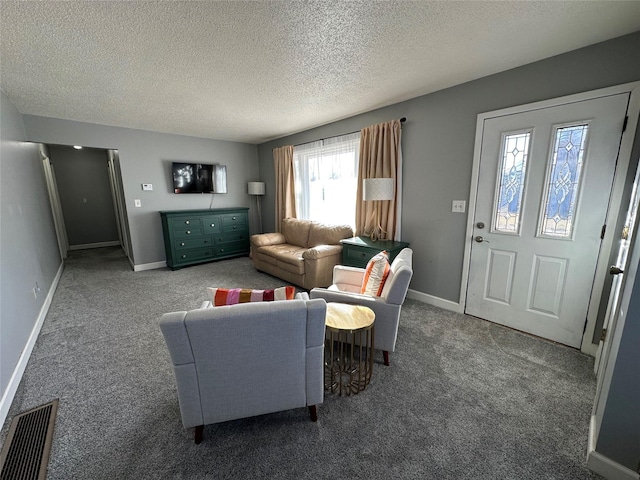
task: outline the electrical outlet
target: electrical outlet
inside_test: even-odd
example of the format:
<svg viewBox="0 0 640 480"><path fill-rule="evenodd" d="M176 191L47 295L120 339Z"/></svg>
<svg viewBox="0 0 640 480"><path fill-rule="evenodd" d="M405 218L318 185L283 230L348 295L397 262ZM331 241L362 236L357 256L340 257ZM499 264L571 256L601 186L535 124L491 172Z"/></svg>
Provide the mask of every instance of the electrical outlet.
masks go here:
<svg viewBox="0 0 640 480"><path fill-rule="evenodd" d="M134 199L134 206L137 207L141 207L141 200L139 199Z"/></svg>
<svg viewBox="0 0 640 480"><path fill-rule="evenodd" d="M465 213L466 209L466 201L462 200L454 200L452 203L452 212L457 213Z"/></svg>
<svg viewBox="0 0 640 480"><path fill-rule="evenodd" d="M142 190L147 191L152 191L153 189L153 188L152 184L142 184Z"/></svg>

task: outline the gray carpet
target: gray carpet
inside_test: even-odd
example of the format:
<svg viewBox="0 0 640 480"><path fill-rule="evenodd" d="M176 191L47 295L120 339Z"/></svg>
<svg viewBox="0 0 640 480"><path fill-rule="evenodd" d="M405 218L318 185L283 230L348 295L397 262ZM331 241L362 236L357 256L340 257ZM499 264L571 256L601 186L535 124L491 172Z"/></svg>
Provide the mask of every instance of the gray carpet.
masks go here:
<svg viewBox="0 0 640 480"><path fill-rule="evenodd" d="M350 397L326 395L316 424L311 422L306 408L207 426L203 443L195 446L192 431L182 428L174 379L158 320L163 312L196 308L206 299L205 286L272 288L286 283L255 271L247 257L196 266L173 272L167 269L133 273L119 248L110 248L71 252L54 299L1 434L4 441L11 418L17 413L60 397L54 440L49 466L49 479L197 479L204 478L227 479L253 478L290 479L595 479L585 466L589 418L595 393L593 359L578 352L471 317L442 310L413 300L406 300L402 313L396 352L391 355L391 366L385 367L379 354L371 383L363 393Z"/></svg>

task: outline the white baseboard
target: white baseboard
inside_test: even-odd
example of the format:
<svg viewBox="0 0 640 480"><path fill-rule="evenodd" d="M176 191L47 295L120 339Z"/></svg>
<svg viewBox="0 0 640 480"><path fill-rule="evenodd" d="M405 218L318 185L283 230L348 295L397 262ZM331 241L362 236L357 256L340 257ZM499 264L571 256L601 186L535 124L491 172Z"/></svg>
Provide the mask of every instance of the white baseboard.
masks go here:
<svg viewBox="0 0 640 480"><path fill-rule="evenodd" d="M160 262L156 262L144 264L141 264L133 265L134 269L134 271L142 271L155 269L167 267L166 261L162 261Z"/></svg>
<svg viewBox="0 0 640 480"><path fill-rule="evenodd" d="M604 477L608 480L640 480L640 473L635 472L603 455L595 450L595 442L596 444L595 433L596 417L592 416L591 418L587 452L587 467L594 472Z"/></svg>
<svg viewBox="0 0 640 480"><path fill-rule="evenodd" d="M120 246L120 241L109 241L107 242L101 242L86 244L81 244L77 245L69 246L69 250L81 250L95 248L99 248L113 246Z"/></svg>
<svg viewBox="0 0 640 480"><path fill-rule="evenodd" d="M19 359L0 402L0 425L3 425L25 370L31 354L41 329L49 309L54 294L56 290L62 273L64 268L64 262L61 262L60 266L53 281L28 340Z"/></svg>
<svg viewBox="0 0 640 480"><path fill-rule="evenodd" d="M436 306L441 308L459 313L463 313L463 307L458 303L420 292L410 289L409 289L407 293L407 297L425 303Z"/></svg>

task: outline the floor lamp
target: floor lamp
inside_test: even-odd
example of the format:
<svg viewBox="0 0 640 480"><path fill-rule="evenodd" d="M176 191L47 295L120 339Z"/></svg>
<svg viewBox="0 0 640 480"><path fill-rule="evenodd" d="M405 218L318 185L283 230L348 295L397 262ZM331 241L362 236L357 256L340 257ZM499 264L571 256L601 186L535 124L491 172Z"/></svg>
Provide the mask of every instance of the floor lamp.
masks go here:
<svg viewBox="0 0 640 480"><path fill-rule="evenodd" d="M363 201L388 201L394 198L394 178L369 178L363 180ZM373 217L375 214L375 220L373 228L370 234L370 238L375 241L383 238L387 232L381 227L380 218L379 204L374 204L374 211L372 215Z"/></svg>
<svg viewBox="0 0 640 480"><path fill-rule="evenodd" d="M248 182L248 194L256 197L256 201L257 209L257 213L259 221L259 233L263 233L261 211L261 196L265 195L265 182Z"/></svg>

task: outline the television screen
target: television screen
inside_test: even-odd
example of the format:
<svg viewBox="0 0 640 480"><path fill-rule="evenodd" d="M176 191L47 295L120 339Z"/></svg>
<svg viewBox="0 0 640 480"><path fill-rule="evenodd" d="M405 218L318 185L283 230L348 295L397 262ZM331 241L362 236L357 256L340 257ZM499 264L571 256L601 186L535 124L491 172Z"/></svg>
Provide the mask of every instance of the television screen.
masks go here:
<svg viewBox="0 0 640 480"><path fill-rule="evenodd" d="M222 165L187 163L172 162L172 170L174 193L227 193L226 176L226 166Z"/></svg>

